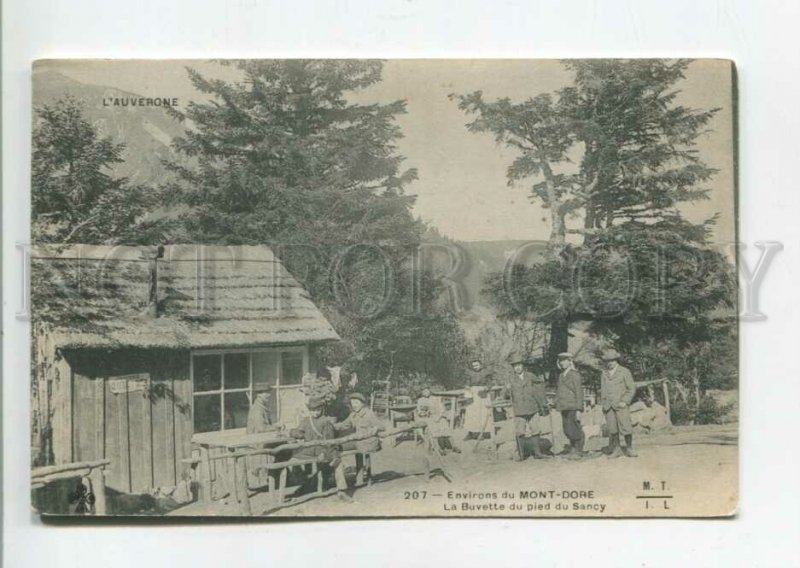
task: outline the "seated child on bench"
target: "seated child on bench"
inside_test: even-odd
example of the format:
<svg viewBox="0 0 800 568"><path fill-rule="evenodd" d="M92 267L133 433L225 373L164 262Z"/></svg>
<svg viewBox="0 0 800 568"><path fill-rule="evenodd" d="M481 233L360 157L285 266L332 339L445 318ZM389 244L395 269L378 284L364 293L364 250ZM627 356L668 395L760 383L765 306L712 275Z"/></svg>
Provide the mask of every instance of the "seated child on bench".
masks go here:
<svg viewBox="0 0 800 568"><path fill-rule="evenodd" d="M323 415L324 401L313 398L308 401L309 416L304 417L301 421L299 427L291 430L290 435L294 438L307 442L334 439L336 435L333 418ZM327 466L333 469L339 498L348 502L353 501L347 493L347 484L343 465L337 447L330 445L323 445L299 448L293 452L293 459L313 459L317 458L325 461Z"/></svg>
<svg viewBox="0 0 800 568"><path fill-rule="evenodd" d="M460 449L453 445L452 438L453 433L450 424L449 417L441 401L438 397L433 397L429 388L424 388L417 402L416 418L421 421L427 423L427 430L430 435L437 443L439 448L443 453L452 452L460 453Z"/></svg>
<svg viewBox="0 0 800 568"><path fill-rule="evenodd" d="M335 424L335 429L339 432L361 436L372 436L361 440L348 442L342 445L342 450L356 450L356 467L357 475L356 486L363 485L365 476L371 476L371 472L365 467L363 455L378 451L381 447L380 440L377 436L378 432L385 431L385 426L377 417L371 409L366 406L366 399L362 393L354 392L349 395L351 411L347 418L341 422Z"/></svg>

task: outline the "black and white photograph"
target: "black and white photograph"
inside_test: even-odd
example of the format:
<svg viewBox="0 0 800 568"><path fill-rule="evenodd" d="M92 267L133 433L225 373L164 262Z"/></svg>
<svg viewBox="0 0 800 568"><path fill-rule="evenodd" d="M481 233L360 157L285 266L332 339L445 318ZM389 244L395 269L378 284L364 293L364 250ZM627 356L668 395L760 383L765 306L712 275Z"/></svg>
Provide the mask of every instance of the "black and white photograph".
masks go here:
<svg viewBox="0 0 800 568"><path fill-rule="evenodd" d="M30 431L31 507L42 516L305 518L410 517L730 517L739 507L739 324L737 166L737 70L729 59L304 59L138 60L42 59L32 65L31 240L26 252L30 284Z"/></svg>

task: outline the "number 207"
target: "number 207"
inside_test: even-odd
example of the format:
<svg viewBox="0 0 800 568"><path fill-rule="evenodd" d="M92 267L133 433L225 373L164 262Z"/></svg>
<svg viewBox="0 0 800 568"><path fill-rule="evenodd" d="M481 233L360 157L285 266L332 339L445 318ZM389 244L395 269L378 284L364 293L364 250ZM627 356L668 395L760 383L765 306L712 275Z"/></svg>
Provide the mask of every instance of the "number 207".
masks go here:
<svg viewBox="0 0 800 568"><path fill-rule="evenodd" d="M415 500L426 499L427 495L427 491L413 491L404 491L404 500Z"/></svg>

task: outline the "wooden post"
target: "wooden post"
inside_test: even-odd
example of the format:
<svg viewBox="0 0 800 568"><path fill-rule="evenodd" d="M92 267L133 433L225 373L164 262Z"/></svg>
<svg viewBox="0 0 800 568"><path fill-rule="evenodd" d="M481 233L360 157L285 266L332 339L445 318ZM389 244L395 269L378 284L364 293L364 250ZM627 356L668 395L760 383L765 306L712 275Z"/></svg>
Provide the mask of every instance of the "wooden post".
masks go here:
<svg viewBox="0 0 800 568"><path fill-rule="evenodd" d="M279 477L277 495L277 504L281 506L284 502L284 498L287 481L288 467L286 467L282 469L281 468Z"/></svg>
<svg viewBox="0 0 800 568"><path fill-rule="evenodd" d="M233 468L235 471L235 491L231 492L235 494L239 506L239 511L242 516L251 516L251 510L248 491L247 476L246 457L242 456L234 458Z"/></svg>
<svg viewBox="0 0 800 568"><path fill-rule="evenodd" d="M320 464L319 466L316 462L312 464L312 475L317 475L317 492L321 494L323 490L324 474L324 469Z"/></svg>
<svg viewBox="0 0 800 568"><path fill-rule="evenodd" d="M200 446L200 459L201 463L200 478L201 478L200 485L201 499L207 503L211 503L212 499L212 486L211 471L209 455L209 448L205 446Z"/></svg>
<svg viewBox="0 0 800 568"><path fill-rule="evenodd" d="M267 479L269 498L275 503L277 503L277 496L276 489L275 478L271 471L267 469Z"/></svg>
<svg viewBox="0 0 800 568"><path fill-rule="evenodd" d="M669 394L668 382L666 380L662 380L662 385L665 401L665 406L669 422L672 424L671 415L671 406Z"/></svg>
<svg viewBox="0 0 800 568"><path fill-rule="evenodd" d="M107 503L105 485L105 473L103 467L96 467L91 469L88 477L90 479L92 490L95 496L95 509L96 515L107 515Z"/></svg>

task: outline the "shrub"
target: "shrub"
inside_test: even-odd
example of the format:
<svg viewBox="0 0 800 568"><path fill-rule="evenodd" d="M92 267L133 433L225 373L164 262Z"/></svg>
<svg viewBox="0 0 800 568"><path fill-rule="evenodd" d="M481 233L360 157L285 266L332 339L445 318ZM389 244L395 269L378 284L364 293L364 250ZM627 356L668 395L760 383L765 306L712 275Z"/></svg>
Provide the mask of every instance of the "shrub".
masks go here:
<svg viewBox="0 0 800 568"><path fill-rule="evenodd" d="M695 415L695 424L719 424L724 423L726 416L734 405L730 404L721 405L712 396L703 395Z"/></svg>

